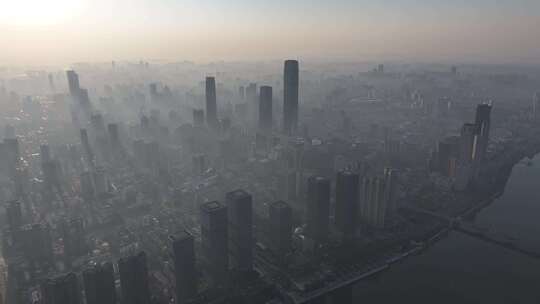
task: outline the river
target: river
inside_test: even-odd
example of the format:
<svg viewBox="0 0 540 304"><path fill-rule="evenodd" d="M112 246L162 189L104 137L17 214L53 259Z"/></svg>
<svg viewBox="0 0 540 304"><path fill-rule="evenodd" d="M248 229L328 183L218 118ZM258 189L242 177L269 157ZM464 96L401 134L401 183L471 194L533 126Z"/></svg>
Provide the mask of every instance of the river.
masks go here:
<svg viewBox="0 0 540 304"><path fill-rule="evenodd" d="M376 304L397 303L449 303L529 304L540 304L540 261L458 232L451 232L448 236L418 255L406 259L370 280L358 283L353 289L354 303L372 303ZM531 247L536 248L540 251L540 154L533 159L533 166L528 166L522 162L514 166L503 195L477 214L473 221L477 226L488 228L515 238Z"/></svg>

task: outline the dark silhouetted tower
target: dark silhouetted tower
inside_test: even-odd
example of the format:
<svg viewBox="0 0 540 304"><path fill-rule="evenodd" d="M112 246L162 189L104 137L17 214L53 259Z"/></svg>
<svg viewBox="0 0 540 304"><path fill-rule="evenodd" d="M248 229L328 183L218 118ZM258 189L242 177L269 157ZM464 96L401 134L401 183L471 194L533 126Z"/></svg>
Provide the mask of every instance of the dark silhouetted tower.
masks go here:
<svg viewBox="0 0 540 304"><path fill-rule="evenodd" d="M341 171L337 173L336 184L335 220L335 223L338 229L343 233L348 236L354 235L357 225L357 221L359 188L359 175L349 171Z"/></svg>
<svg viewBox="0 0 540 304"><path fill-rule="evenodd" d="M307 185L306 214L306 234L317 242L322 243L326 241L328 236L329 226L330 191L330 182L327 178L316 176L310 176L307 181Z"/></svg>
<svg viewBox="0 0 540 304"><path fill-rule="evenodd" d="M80 87L78 74L74 71L73 70L69 70L65 72L67 77L68 83L69 91L72 96L78 96L80 93Z"/></svg>
<svg viewBox="0 0 540 304"><path fill-rule="evenodd" d="M116 304L117 302L114 273L113 263L107 262L106 263L98 264L92 267L85 269L82 274L85 292L86 304Z"/></svg>
<svg viewBox="0 0 540 304"><path fill-rule="evenodd" d="M194 109L193 112L193 125L196 126L203 126L204 124L204 110L200 109Z"/></svg>
<svg viewBox="0 0 540 304"><path fill-rule="evenodd" d="M212 286L226 286L228 282L229 257L228 254L228 232L227 207L216 201L212 201L201 205L201 230L202 262L209 275Z"/></svg>
<svg viewBox="0 0 540 304"><path fill-rule="evenodd" d="M478 138L477 143L477 155L480 160L484 159L487 148L489 141L489 137L491 120L491 116L492 104L478 104L476 111L475 123L477 126L477 134Z"/></svg>
<svg viewBox="0 0 540 304"><path fill-rule="evenodd" d="M228 210L229 255L232 268L243 272L252 270L253 262L253 239L252 216L252 196L243 190L240 189L226 193L226 202Z"/></svg>
<svg viewBox="0 0 540 304"><path fill-rule="evenodd" d="M185 231L170 237L172 249L172 256L174 263L174 267L176 279L176 297L177 295L176 304L183 304L188 300L196 296L197 292L197 275L195 267L195 262L194 239L192 235Z"/></svg>
<svg viewBox="0 0 540 304"><path fill-rule="evenodd" d="M146 258L146 254L143 252L138 253L140 254L122 258L118 261L118 265L120 276L120 280L122 295L122 304L149 304L151 299L148 281L148 272Z"/></svg>
<svg viewBox="0 0 540 304"><path fill-rule="evenodd" d="M282 201L276 201L278 202L271 203L269 207L269 216L270 228L269 232L270 248L281 258L291 251L292 245L292 209L288 204Z"/></svg>
<svg viewBox="0 0 540 304"><path fill-rule="evenodd" d="M206 86L205 90L206 96L206 114L207 124L212 127L216 127L218 122L217 118L217 114L216 91L216 85L214 77L206 77Z"/></svg>
<svg viewBox="0 0 540 304"><path fill-rule="evenodd" d="M259 127L261 130L268 131L272 129L272 102L273 104L272 95L272 87L268 86L260 86L259 105Z"/></svg>
<svg viewBox="0 0 540 304"><path fill-rule="evenodd" d="M298 119L299 103L298 99L299 93L299 65L298 61L294 60L286 60L284 67L284 105L283 103L284 118L283 122L284 132L287 134L291 134L297 130L298 124Z"/></svg>

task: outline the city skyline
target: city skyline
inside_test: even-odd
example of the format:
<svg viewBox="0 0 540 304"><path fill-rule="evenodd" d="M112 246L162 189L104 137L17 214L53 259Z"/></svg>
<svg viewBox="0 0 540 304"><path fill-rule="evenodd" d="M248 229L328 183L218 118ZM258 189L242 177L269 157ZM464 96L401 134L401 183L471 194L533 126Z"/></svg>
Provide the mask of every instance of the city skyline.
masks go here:
<svg viewBox="0 0 540 304"><path fill-rule="evenodd" d="M202 4L191 0L180 3L166 0L154 1L143 0L127 1L52 0L45 3L34 0L2 1L3 9L0 13L0 31L5 35L0 44L3 50L0 60L0 65L65 65L71 62L152 59L167 61L191 60L202 62L225 60L270 60L288 58L348 60L385 60L490 63L536 63L540 58L537 51L540 47L539 19L540 3L529 0L521 0L510 3L494 3L482 0L457 2L397 0L380 3L369 1L308 2L299 0L291 3L236 0L232 1L210 1Z"/></svg>

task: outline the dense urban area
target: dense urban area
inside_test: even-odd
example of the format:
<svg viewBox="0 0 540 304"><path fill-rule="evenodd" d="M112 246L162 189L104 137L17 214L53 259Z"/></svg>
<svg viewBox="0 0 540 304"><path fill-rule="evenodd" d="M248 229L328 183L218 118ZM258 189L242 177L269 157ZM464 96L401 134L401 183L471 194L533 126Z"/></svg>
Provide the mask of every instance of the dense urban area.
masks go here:
<svg viewBox="0 0 540 304"><path fill-rule="evenodd" d="M392 267L394 263L420 253L453 229L538 259L540 253L475 226L468 220L502 193L513 166L540 152L540 70L520 66L328 62L287 60L283 62L216 62L211 64L148 62L77 63L64 70L57 68L0 68L0 132L0 189L1 214L0 304L48 304L327 303L352 303L352 284Z"/></svg>

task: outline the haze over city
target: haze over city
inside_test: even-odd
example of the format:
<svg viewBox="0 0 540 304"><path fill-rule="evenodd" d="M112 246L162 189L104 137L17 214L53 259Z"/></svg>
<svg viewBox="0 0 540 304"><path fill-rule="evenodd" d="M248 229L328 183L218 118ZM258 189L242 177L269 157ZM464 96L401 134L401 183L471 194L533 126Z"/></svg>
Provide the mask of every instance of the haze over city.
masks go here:
<svg viewBox="0 0 540 304"><path fill-rule="evenodd" d="M473 304L540 304L540 220L540 2L536 0L388 0L384 1L138 0L0 0L0 304L351 304L356 303Z"/></svg>
<svg viewBox="0 0 540 304"><path fill-rule="evenodd" d="M49 1L29 0L14 1L2 0L0 14L1 49L0 63L21 65L38 64L67 64L71 62L152 59L169 61L190 60L203 62L225 60L270 60L290 56L308 59L345 60L382 60L428 62L436 61L478 63L535 63L540 59L540 2L534 0L496 1L477 0L467 1L418 0L360 1L341 0L335 1L258 1L237 0L227 1L113 0L53 0Z"/></svg>

